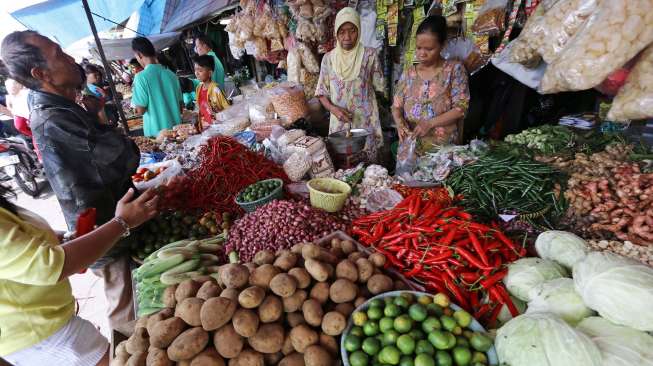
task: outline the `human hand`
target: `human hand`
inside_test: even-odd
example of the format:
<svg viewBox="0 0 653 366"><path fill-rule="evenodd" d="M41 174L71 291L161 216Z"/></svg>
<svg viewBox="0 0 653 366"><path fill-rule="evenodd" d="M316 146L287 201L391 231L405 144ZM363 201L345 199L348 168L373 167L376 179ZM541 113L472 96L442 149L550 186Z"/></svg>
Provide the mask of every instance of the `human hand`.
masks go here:
<svg viewBox="0 0 653 366"><path fill-rule="evenodd" d="M431 123L429 122L419 122L416 127L414 131L415 135L418 137L422 137L426 136L433 127Z"/></svg>
<svg viewBox="0 0 653 366"><path fill-rule="evenodd" d="M116 217L120 217L128 224L130 228L135 228L157 215L157 209L159 197L156 194L155 190L149 189L136 199L133 199L135 193L132 187L120 200L117 205L115 212Z"/></svg>
<svg viewBox="0 0 653 366"><path fill-rule="evenodd" d="M351 123L353 118L353 114L345 109L337 106L334 106L331 112L340 122L347 123Z"/></svg>
<svg viewBox="0 0 653 366"><path fill-rule="evenodd" d="M400 124L397 124L397 130L400 143L401 142L402 142L407 138L410 136L411 132L409 128L404 123Z"/></svg>

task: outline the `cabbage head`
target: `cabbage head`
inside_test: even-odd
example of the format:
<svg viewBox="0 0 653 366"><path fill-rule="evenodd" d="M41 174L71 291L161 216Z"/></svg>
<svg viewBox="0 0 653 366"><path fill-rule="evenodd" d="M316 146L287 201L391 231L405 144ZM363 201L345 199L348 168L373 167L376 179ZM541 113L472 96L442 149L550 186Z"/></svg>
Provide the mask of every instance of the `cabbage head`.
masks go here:
<svg viewBox="0 0 653 366"><path fill-rule="evenodd" d="M590 317L585 319L578 324L577 329L589 336L598 347L602 355L604 366L653 366L653 336L641 331L636 330L628 327L617 325L601 317Z"/></svg>
<svg viewBox="0 0 653 366"><path fill-rule="evenodd" d="M508 273L503 281L511 294L523 301L530 301L529 291L536 286L541 284L549 280L568 276L567 271L561 266L553 261L545 259L528 257L520 259L512 263L508 267Z"/></svg>
<svg viewBox="0 0 653 366"><path fill-rule="evenodd" d="M571 269L576 262L584 258L589 251L589 247L585 240L571 233L564 231L551 230L541 233L537 238L535 243L536 251L541 258L552 260L562 265L567 269Z"/></svg>
<svg viewBox="0 0 653 366"><path fill-rule="evenodd" d="M548 312L556 315L570 324L575 325L583 319L594 314L592 310L585 306L580 295L576 292L573 279L567 278L557 278L538 285L529 292L531 300L528 304L527 313L540 312Z"/></svg>
<svg viewBox="0 0 653 366"><path fill-rule="evenodd" d="M602 366L602 358L598 348L587 335L575 329L558 317L549 313L532 313L521 315L511 320L498 330L495 345L500 363L512 366Z"/></svg>
<svg viewBox="0 0 653 366"><path fill-rule="evenodd" d="M573 268L573 276L576 289L586 306L598 312L601 316L618 325L623 325L643 331L653 331L653 268L636 261L608 252L592 252L584 259L575 264Z"/></svg>

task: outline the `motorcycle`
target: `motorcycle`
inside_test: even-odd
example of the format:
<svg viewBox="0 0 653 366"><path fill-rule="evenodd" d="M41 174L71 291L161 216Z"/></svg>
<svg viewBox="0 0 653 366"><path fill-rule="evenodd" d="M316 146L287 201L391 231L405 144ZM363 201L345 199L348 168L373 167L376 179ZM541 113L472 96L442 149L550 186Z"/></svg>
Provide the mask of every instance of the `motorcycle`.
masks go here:
<svg viewBox="0 0 653 366"><path fill-rule="evenodd" d="M9 137L0 137L0 167L8 177L11 177L20 188L24 192L30 196L35 198L39 196L41 190L37 180L41 180L46 179L43 167L37 156L31 141L27 138L23 136L11 136Z"/></svg>

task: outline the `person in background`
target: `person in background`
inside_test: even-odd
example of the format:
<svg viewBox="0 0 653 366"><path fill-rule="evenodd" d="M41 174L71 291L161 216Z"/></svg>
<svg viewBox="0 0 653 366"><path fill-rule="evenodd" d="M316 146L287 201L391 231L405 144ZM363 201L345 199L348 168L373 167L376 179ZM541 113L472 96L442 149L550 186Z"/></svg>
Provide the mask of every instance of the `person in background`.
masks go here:
<svg viewBox="0 0 653 366"><path fill-rule="evenodd" d="M330 113L329 133L333 133L350 128L357 128L366 129L370 134L367 140L365 149L371 162L376 161L378 150L383 145L383 138L379 113L375 91L386 95L385 83L381 66L375 49L364 47L361 42L360 21L359 15L353 8L345 7L337 14L335 22L336 45L335 49L327 53L322 60L321 68L315 95Z"/></svg>
<svg viewBox="0 0 653 366"><path fill-rule="evenodd" d="M229 107L229 104L224 96L217 83L212 80L212 76L214 67L213 58L207 54L203 56L198 56L193 59L195 76L202 83L197 86L195 93L197 97L197 103L199 107L199 121L203 127L207 127L214 121L215 114Z"/></svg>
<svg viewBox="0 0 653 366"><path fill-rule="evenodd" d="M29 122L30 113L28 103L28 99L29 89L13 79L9 78L5 80L5 86L7 90L7 107L12 114L14 119L14 127L22 134L28 137L32 137L32 133Z"/></svg>
<svg viewBox="0 0 653 366"><path fill-rule="evenodd" d="M202 83L196 79L192 79L184 77L180 77L179 79L182 92L182 96L184 105L187 110L194 110L194 107L196 100L195 88Z"/></svg>
<svg viewBox="0 0 653 366"><path fill-rule="evenodd" d="M143 66L144 70L136 75L132 87L132 102L138 114L143 115L143 121L144 135L148 137L156 137L161 130L170 128L181 123L181 114L183 110L183 102L179 80L175 74L158 63L155 49L153 45L147 38L137 37L132 40L132 48L139 63Z"/></svg>
<svg viewBox="0 0 653 366"><path fill-rule="evenodd" d="M411 134L417 137L419 153L423 153L439 146L454 143L458 140L458 123L463 119L469 103L469 94L467 73L462 63L455 61L444 60L441 55L441 51L446 41L446 19L441 16L429 16L418 27L416 35L416 55L420 63L404 71L396 87L392 109L393 116L402 141Z"/></svg>
<svg viewBox="0 0 653 366"><path fill-rule="evenodd" d="M0 185L0 325L2 332L0 339L0 360L4 359L15 366L29 366L47 363L59 366L70 366L109 365L109 343L95 326L88 321L75 315L75 300L72 293L69 277L85 269L112 248L124 235L156 215L158 198L150 190L134 200L134 191L130 190L118 201L111 219L91 232L62 244L62 235L53 231L44 220L34 213L16 206L8 201L11 191Z"/></svg>
<svg viewBox="0 0 653 366"><path fill-rule="evenodd" d="M218 84L221 90L225 90L225 74L224 67L221 61L212 49L211 40L205 35L199 35L195 40L195 51L199 56L207 55L212 56L214 63L214 67L212 76L212 80Z"/></svg>
<svg viewBox="0 0 653 366"><path fill-rule="evenodd" d="M82 91L82 96L88 95L94 97L99 105L97 109L97 112L100 123L108 124L108 118L105 109L107 98L106 91L101 87L99 85L102 81L101 73L98 67L89 63L84 68L86 82Z"/></svg>
<svg viewBox="0 0 653 366"><path fill-rule="evenodd" d="M140 64L136 58L132 58L129 62L128 68L134 77L143 70L143 68ZM133 81L133 76L132 79Z"/></svg>
<svg viewBox="0 0 653 366"><path fill-rule="evenodd" d="M0 52L10 77L30 88L31 125L34 139L41 152L45 173L62 209L69 231L75 232L79 215L90 207L97 210L97 224L102 225L112 220L119 200L133 185L130 177L135 173L140 161L139 149L132 140L113 127L99 124L97 114L88 112L75 102L80 87L84 82L82 69L75 62L73 58L63 52L59 45L33 31L12 32L4 38ZM90 260L92 272L103 279L108 311L109 325L113 328L134 319L129 252L130 238L125 238L100 258L83 255L75 260ZM28 273L39 275L28 267L24 267Z"/></svg>

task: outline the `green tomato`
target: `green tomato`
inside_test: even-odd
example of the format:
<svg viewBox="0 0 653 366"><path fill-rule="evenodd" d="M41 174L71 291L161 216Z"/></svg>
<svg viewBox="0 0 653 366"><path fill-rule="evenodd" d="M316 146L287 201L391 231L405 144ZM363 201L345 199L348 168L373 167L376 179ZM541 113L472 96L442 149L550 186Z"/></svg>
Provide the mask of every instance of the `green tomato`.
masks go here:
<svg viewBox="0 0 653 366"><path fill-rule="evenodd" d="M487 352L492 346L493 343L491 339L484 335L479 333L474 333L471 338L470 340L470 344L473 349L477 351L483 352Z"/></svg>
<svg viewBox="0 0 653 366"><path fill-rule="evenodd" d="M398 337L396 345L399 350L400 350L402 354L407 355L413 354L415 350L416 344L415 340L409 335L405 334Z"/></svg>
<svg viewBox="0 0 653 366"><path fill-rule="evenodd" d="M472 359L472 354L469 348L463 347L455 347L452 351L454 361L455 361L456 365L461 366L466 366L470 364Z"/></svg>

